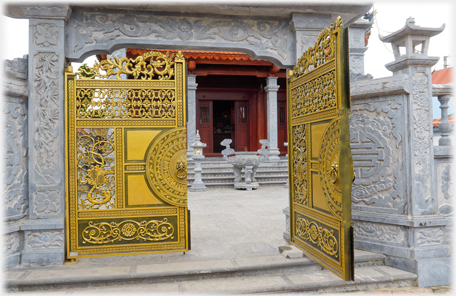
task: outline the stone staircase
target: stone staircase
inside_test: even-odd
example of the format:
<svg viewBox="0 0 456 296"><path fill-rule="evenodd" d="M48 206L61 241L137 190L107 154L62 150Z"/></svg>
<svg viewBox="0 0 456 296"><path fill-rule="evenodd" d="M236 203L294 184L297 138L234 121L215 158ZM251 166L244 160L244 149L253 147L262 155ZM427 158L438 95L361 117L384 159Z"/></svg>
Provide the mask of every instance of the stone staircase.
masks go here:
<svg viewBox="0 0 456 296"><path fill-rule="evenodd" d="M113 257L118 261L114 263L102 258L93 258L74 264L53 267L17 268L5 274L7 292L41 291L47 294L58 293L72 293L135 292L187 293L194 294L204 293L235 294L300 292L304 293L336 293L393 287L416 286L416 274L390 267L385 265L386 256L370 252L355 250L355 281L343 281L311 259L305 257L290 259L280 256L265 256L203 261L181 260L181 262L167 262L167 260L151 260L147 255L133 256L123 256L126 258ZM106 261L106 266L100 266L100 260Z"/></svg>
<svg viewBox="0 0 456 296"><path fill-rule="evenodd" d="M210 157L201 161L202 173L202 179L207 188L230 188L234 187L234 180L233 165L224 160L222 157ZM281 157L280 162L272 163L269 162L260 164L257 170L255 177L260 186L281 186L285 185L288 178L288 161L286 157ZM192 161L187 164L187 181L188 187L190 187L195 177L194 173L195 163ZM243 178L244 176L243 170L241 174Z"/></svg>

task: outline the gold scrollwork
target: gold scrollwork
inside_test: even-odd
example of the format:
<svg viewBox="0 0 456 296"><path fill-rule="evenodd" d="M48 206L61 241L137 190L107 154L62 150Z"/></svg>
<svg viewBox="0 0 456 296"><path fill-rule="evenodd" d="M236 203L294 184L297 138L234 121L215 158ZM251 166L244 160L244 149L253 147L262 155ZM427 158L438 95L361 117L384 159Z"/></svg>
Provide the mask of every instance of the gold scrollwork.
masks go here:
<svg viewBox="0 0 456 296"><path fill-rule="evenodd" d="M294 68L292 77L297 78L322 65L334 59L335 58L337 37L336 32L342 25L342 20L340 16L339 16L334 24L331 24L329 29L325 29L320 33L314 46L309 48L303 54Z"/></svg>
<svg viewBox="0 0 456 296"><path fill-rule="evenodd" d="M293 146L293 180L294 202L307 206L308 204L307 181L307 159L306 136L306 126L304 125L292 126Z"/></svg>
<svg viewBox="0 0 456 296"><path fill-rule="evenodd" d="M325 74L317 77L291 90L292 104L292 116L295 117L309 114L336 107L337 102L336 98L335 75L335 69Z"/></svg>
<svg viewBox="0 0 456 296"><path fill-rule="evenodd" d="M143 119L156 118L176 118L176 107L175 90L171 89L108 89L102 88L92 89L78 88L76 91L76 113L78 119L108 119L117 118L132 119L139 118Z"/></svg>
<svg viewBox="0 0 456 296"><path fill-rule="evenodd" d="M106 222L94 223L90 220L89 225L82 232L83 243L100 244L105 244L123 240L128 241L136 240L153 241L162 241L171 238L173 240L174 228L165 217L162 221L154 220L138 222L133 220L127 220L119 223L113 222L110 223Z"/></svg>
<svg viewBox="0 0 456 296"><path fill-rule="evenodd" d="M77 190L78 198L78 206L79 210L103 209L110 209L114 207L115 201L115 189L114 146L114 131L111 129L93 128L95 129L77 129L77 162L78 186Z"/></svg>
<svg viewBox="0 0 456 296"><path fill-rule="evenodd" d="M170 80L174 75L174 54L169 55L169 53L163 54L163 53L151 51L144 54L133 59L124 57L120 59L115 57L99 62L95 62L93 67L91 68L85 65L80 68L80 72L77 73L80 79L89 78L87 79L92 79L96 77L101 78L108 78L113 75L115 75L117 79L122 79L120 75L123 74L131 75L136 79L151 80L157 77L158 80ZM180 60L183 56L182 53L179 51L178 56Z"/></svg>
<svg viewBox="0 0 456 296"><path fill-rule="evenodd" d="M296 232L299 237L316 245L321 248L324 252L331 256L338 257L338 243L336 238L334 235L334 230L329 230L320 226L315 222L309 221L301 217L296 220Z"/></svg>

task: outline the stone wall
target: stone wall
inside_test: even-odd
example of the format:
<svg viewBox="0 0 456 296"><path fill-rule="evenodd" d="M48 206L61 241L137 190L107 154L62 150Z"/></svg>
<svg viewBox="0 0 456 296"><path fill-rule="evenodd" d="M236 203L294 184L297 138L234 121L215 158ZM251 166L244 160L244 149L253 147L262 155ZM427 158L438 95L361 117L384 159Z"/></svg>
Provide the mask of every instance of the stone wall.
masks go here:
<svg viewBox="0 0 456 296"><path fill-rule="evenodd" d="M3 209L4 220L6 221L4 228L4 260L5 268L10 268L18 264L20 260L20 254L23 247L23 233L20 229L21 224L27 219L29 206L28 197L28 162L27 133L28 116L27 112L28 96L27 71L27 56L21 59L7 60L4 63L4 80L3 84L4 88L3 99L3 122L4 130L2 146L3 150L2 174L3 176L2 188L4 202Z"/></svg>
<svg viewBox="0 0 456 296"><path fill-rule="evenodd" d="M451 160L446 152L440 158L436 155L434 168L434 148L432 144L432 125L428 118L430 110L431 95L428 91L428 81L426 73L418 71L411 75L399 74L385 78L351 82L352 112L350 120L350 130L354 169L356 176L352 190L352 215L354 222L355 248L389 255L386 263L391 266L417 273L419 286L438 285L447 285L451 283L451 240L449 227L451 223Z"/></svg>

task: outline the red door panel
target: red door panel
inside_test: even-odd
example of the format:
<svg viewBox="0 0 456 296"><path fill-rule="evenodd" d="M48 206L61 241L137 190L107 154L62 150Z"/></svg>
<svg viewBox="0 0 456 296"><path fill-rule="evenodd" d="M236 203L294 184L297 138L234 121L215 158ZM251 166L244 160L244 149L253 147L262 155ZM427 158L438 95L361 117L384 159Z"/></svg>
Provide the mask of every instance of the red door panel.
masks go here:
<svg viewBox="0 0 456 296"><path fill-rule="evenodd" d="M248 101L235 101L235 139L236 137L235 146L235 151L249 151L249 146L250 141L249 134L249 118Z"/></svg>
<svg viewBox="0 0 456 296"><path fill-rule="evenodd" d="M213 153L213 114L212 101L198 101L197 112L197 129L199 132L201 138L201 142L208 145L203 149L203 153Z"/></svg>

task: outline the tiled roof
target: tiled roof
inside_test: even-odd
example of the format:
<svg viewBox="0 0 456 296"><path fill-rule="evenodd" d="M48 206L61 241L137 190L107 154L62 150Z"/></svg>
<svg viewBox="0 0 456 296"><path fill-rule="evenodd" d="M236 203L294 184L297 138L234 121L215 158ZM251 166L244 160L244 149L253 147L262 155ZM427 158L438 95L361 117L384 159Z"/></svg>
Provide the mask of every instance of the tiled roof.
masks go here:
<svg viewBox="0 0 456 296"><path fill-rule="evenodd" d="M453 72L453 67L443 69L434 71L432 75L432 84L445 84L452 83L453 81L453 75L452 70Z"/></svg>
<svg viewBox="0 0 456 296"><path fill-rule="evenodd" d="M441 120L440 118L438 119L433 119L433 127L438 127L438 123L439 124ZM454 117L448 117L449 120L451 124L454 124Z"/></svg>
<svg viewBox="0 0 456 296"><path fill-rule="evenodd" d="M187 58L200 59L228 60L236 60L253 61L253 59L248 55L244 53L234 52L230 52L208 51L186 50L181 50L182 54ZM153 49L130 49L130 48L126 50L128 50L131 54L136 55L141 55ZM154 50L155 51L174 53L177 53L177 50Z"/></svg>

